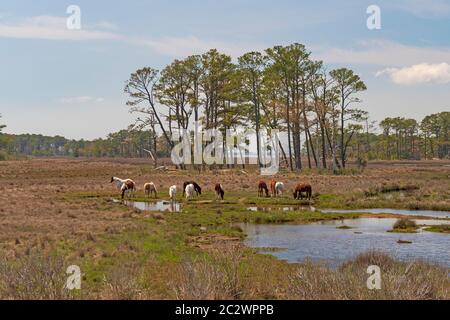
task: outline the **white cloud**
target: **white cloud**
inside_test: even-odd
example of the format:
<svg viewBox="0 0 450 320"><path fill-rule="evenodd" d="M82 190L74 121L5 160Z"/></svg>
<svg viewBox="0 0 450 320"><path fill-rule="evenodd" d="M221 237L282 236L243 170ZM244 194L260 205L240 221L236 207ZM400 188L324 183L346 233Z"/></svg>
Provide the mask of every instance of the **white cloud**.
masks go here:
<svg viewBox="0 0 450 320"><path fill-rule="evenodd" d="M95 102L97 103L105 101L103 100L105 99L101 97L83 96L77 96L73 97L64 97L60 99L60 102L67 104L80 103L91 103Z"/></svg>
<svg viewBox="0 0 450 320"><path fill-rule="evenodd" d="M38 39L53 40L106 40L117 39L120 37L114 33L103 31L99 31L82 27L80 30L69 30L66 25L66 21L67 17L51 16L42 15L27 18L11 23L0 22L0 38ZM105 26L104 21L102 24L104 29Z"/></svg>
<svg viewBox="0 0 450 320"><path fill-rule="evenodd" d="M213 48L215 48L234 57L237 57L249 51L262 50L266 47L260 44L242 43L233 43L220 41L204 40L198 38L194 36L188 36L186 37L166 37L158 39L147 39L143 38L137 39L133 39L132 42L136 44L145 46L161 54L176 57L182 57L194 54L201 54Z"/></svg>
<svg viewBox="0 0 450 320"><path fill-rule="evenodd" d="M390 77L393 82L400 85L409 85L429 83L430 84L443 84L450 83L450 66L448 63L432 64L423 63L402 68L387 68L383 70L378 71L376 75L377 77L386 74Z"/></svg>
<svg viewBox="0 0 450 320"><path fill-rule="evenodd" d="M43 15L25 18L11 22L0 21L0 38L31 39L56 40L115 40L127 42L132 44L146 47L160 54L174 57L178 57L203 53L212 48L215 48L236 57L246 52L265 48L265 46L248 43L235 43L212 40L204 40L194 36L178 37L149 38L141 37L129 38L114 32L119 29L116 25L107 21L100 21L96 23L88 25L82 25L81 30L69 30L66 26L66 17Z"/></svg>
<svg viewBox="0 0 450 320"><path fill-rule="evenodd" d="M390 66L395 65L401 67L422 63L426 61L429 63L440 63L443 61L450 61L450 48L444 48L422 47L409 46L392 41L380 40L359 42L357 49L339 48L326 48L318 49L316 54L313 53L315 58L318 58L328 63L348 64L351 65L358 64L369 65Z"/></svg>

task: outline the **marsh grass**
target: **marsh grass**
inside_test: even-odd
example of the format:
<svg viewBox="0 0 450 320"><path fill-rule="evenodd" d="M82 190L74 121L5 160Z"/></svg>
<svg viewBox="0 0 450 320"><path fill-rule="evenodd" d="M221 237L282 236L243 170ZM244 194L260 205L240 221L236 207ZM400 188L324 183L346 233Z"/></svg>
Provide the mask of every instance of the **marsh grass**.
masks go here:
<svg viewBox="0 0 450 320"><path fill-rule="evenodd" d="M217 249L212 250L208 255L186 260L182 262L179 268L178 277L177 281L171 285L176 295L177 299L187 300L211 300L240 299L243 295L244 286L243 282L245 278L242 261L244 254L242 249L237 246L227 245Z"/></svg>
<svg viewBox="0 0 450 320"><path fill-rule="evenodd" d="M345 263L335 270L330 269L323 265L318 265L311 262L300 265L290 277L289 293L292 299L309 300L370 300L374 299L391 300L427 300L450 299L450 282L448 276L448 269L423 262L400 262L383 253L373 251L362 254L350 261ZM366 283L369 276L366 272L369 265L378 265L381 270L381 290L368 290Z"/></svg>
<svg viewBox="0 0 450 320"><path fill-rule="evenodd" d="M13 261L2 258L0 260L0 299L29 300L51 300L74 299L73 292L65 288L67 277L64 261L61 257L46 256L33 253L31 255L20 258Z"/></svg>

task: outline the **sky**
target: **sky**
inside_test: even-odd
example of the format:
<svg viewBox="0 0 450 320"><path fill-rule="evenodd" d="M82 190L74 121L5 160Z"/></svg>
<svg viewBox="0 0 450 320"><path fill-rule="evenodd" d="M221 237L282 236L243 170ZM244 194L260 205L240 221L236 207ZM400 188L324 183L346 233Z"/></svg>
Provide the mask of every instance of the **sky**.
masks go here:
<svg viewBox="0 0 450 320"><path fill-rule="evenodd" d="M147 66L160 70L174 59L205 52L213 47L236 58L243 53L296 42L305 44L314 59L322 59L329 69L347 67L353 69L366 83L368 90L361 95L361 108L369 111L372 119L379 121L388 116L412 117L420 120L427 114L450 110L450 0L318 0L314 1L282 0L275 1L255 0L137 1L39 0L2 0L0 4L0 113L7 133L34 133L63 136L76 139L95 139L125 128L135 120L126 107L127 96L123 93L124 83L135 69ZM67 27L67 20L72 15L66 11L71 4L80 7L81 28L73 30ZM371 4L380 7L380 29L369 29L366 23L371 14L366 11Z"/></svg>

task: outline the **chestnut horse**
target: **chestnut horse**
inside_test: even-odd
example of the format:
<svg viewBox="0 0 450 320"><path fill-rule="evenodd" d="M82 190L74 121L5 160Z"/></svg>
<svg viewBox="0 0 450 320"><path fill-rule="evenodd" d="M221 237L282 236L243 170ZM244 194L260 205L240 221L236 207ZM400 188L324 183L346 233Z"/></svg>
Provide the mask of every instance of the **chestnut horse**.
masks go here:
<svg viewBox="0 0 450 320"><path fill-rule="evenodd" d="M215 190L217 198L218 199L219 199L223 200L224 198L224 192L223 188L221 184L216 184L215 186Z"/></svg>
<svg viewBox="0 0 450 320"><path fill-rule="evenodd" d="M269 191L267 185L264 181L260 181L258 185L258 197L263 197L265 191L266 197L269 197Z"/></svg>
<svg viewBox="0 0 450 320"><path fill-rule="evenodd" d="M276 188L275 188L277 181L273 179L270 182L270 193L272 197L275 197L276 195Z"/></svg>
<svg viewBox="0 0 450 320"><path fill-rule="evenodd" d="M310 184L306 183L299 183L295 188L295 189L293 193L294 199L303 199L303 194L301 193L305 192L306 194L306 198L309 200L311 200L312 194L312 188Z"/></svg>

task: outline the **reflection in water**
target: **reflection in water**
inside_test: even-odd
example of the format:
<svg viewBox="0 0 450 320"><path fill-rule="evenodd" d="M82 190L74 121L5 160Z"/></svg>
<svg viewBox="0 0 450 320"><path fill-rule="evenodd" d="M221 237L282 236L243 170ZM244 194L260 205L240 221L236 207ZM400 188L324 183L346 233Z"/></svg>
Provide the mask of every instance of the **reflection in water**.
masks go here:
<svg viewBox="0 0 450 320"><path fill-rule="evenodd" d="M373 208L369 209L353 209L349 210L331 209L320 209L321 212L328 213L369 213L378 214L383 213L390 214L409 215L428 216L432 217L443 218L450 217L450 212L446 211L421 210L410 210L402 209L380 208Z"/></svg>
<svg viewBox="0 0 450 320"><path fill-rule="evenodd" d="M336 221L330 221L307 225L263 225L243 224L239 225L248 236L245 244L257 248L274 247L287 249L288 250L270 253L279 258L291 262L300 262L309 259L316 261L324 261L334 267L343 262L350 259L363 252L374 249L386 252L399 259L406 260L420 259L438 263L450 267L450 236L446 234L433 233L420 230L414 234L388 233L397 219L383 219L366 218ZM418 224L434 224L449 223L442 221L436 221L418 220ZM412 241L412 244L397 244L398 239ZM344 225L348 226L353 229L341 229L335 228Z"/></svg>
<svg viewBox="0 0 450 320"><path fill-rule="evenodd" d="M165 212L163 211L170 212L180 212L181 210L181 205L179 202L173 201L167 201L147 202L125 201L124 200L124 204L131 207L144 211L156 211Z"/></svg>

